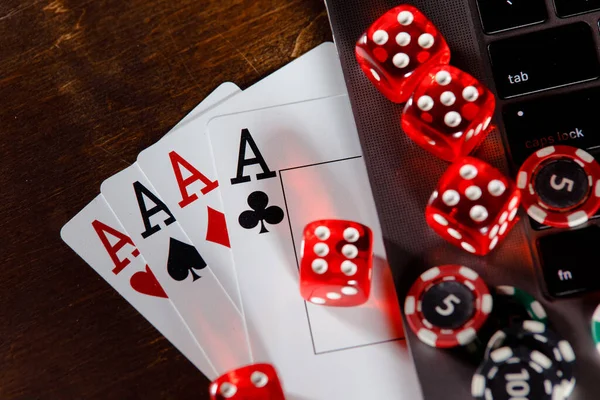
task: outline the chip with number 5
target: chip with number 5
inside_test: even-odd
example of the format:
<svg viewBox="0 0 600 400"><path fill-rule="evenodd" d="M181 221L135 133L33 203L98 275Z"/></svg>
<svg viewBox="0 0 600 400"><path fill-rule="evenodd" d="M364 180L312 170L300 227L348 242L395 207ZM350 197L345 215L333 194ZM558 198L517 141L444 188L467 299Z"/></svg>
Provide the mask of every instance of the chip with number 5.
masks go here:
<svg viewBox="0 0 600 400"><path fill-rule="evenodd" d="M517 177L517 187L522 191L522 204L531 218L544 225L560 228L566 228L575 227L583 224L600 209L600 165L595 161L594 157L585 151L574 147L561 145L547 147L539 150L529 157L522 166Z"/></svg>
<svg viewBox="0 0 600 400"><path fill-rule="evenodd" d="M464 266L456 265L445 265L432 268L424 272L412 285L405 300L404 310L406 319L411 329L421 341L433 347L448 348L466 345L472 342L492 311L493 299L486 284L480 276L473 270Z"/></svg>

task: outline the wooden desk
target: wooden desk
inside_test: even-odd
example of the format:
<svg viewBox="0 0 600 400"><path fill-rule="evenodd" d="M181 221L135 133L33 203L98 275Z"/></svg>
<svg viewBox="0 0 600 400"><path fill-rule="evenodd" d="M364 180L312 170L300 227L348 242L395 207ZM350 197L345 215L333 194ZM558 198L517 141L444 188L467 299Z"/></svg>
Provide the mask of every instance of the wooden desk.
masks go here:
<svg viewBox="0 0 600 400"><path fill-rule="evenodd" d="M155 142L223 81L233 81L244 89L325 40L331 40L325 9L321 0L4 0L0 9L0 399L120 399L208 399L206 379L104 281L59 239L60 228L98 193L100 182L132 163L140 151Z"/></svg>

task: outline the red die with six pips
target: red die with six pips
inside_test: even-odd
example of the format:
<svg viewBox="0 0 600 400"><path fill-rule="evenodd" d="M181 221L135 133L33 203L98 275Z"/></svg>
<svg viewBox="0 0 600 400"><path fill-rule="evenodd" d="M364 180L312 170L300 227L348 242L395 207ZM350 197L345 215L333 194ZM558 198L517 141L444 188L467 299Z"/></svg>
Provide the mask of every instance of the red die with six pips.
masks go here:
<svg viewBox="0 0 600 400"><path fill-rule="evenodd" d="M366 226L356 222L339 220L319 220L308 224L304 230L300 270L300 291L303 298L315 304L331 306L354 306L362 304L368 300L371 288L371 284L373 257L373 235L371 229Z"/></svg>

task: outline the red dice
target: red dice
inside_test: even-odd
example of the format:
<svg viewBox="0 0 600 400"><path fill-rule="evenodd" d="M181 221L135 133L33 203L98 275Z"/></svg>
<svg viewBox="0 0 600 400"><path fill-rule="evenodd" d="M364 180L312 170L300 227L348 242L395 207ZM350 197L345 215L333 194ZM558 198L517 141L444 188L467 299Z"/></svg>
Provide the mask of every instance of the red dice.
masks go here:
<svg viewBox="0 0 600 400"><path fill-rule="evenodd" d="M303 298L315 304L331 306L355 306L365 303L370 295L373 258L373 235L371 229L364 225L355 222L340 220L320 220L308 224L304 231L301 252L300 277L300 291Z"/></svg>
<svg viewBox="0 0 600 400"><path fill-rule="evenodd" d="M417 86L431 67L440 64L448 64L450 60L450 50L445 40L436 27L415 7L408 5L401 5L390 10L373 23L357 42L355 49L357 60L364 73L379 90L384 95L390 100L397 103L403 103L407 101Z"/></svg>
<svg viewBox="0 0 600 400"><path fill-rule="evenodd" d="M492 92L470 75L454 67L447 65L441 65L430 69L421 80L413 95L406 105L402 117L402 128L409 137L422 147L441 159L453 162L462 157L467 155L486 138L495 108L495 98Z"/></svg>
<svg viewBox="0 0 600 400"><path fill-rule="evenodd" d="M223 400L227 399L246 400L285 400L284 393L275 369L269 364L263 364L250 365L231 371L221 376L211 383L209 390L211 400Z"/></svg>
<svg viewBox="0 0 600 400"><path fill-rule="evenodd" d="M521 194L514 183L507 178L499 171L481 160L470 157L464 157L449 167L442 177L426 208L426 220L430 227L446 240L471 253L485 255L495 248L517 221L518 208L521 200Z"/></svg>

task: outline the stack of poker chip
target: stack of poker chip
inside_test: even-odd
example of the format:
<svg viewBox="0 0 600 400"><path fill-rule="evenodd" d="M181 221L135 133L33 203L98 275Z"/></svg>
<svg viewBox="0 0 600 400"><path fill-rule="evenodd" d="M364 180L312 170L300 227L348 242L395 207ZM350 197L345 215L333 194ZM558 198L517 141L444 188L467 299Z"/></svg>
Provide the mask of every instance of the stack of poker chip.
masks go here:
<svg viewBox="0 0 600 400"><path fill-rule="evenodd" d="M572 346L548 327L548 317L542 305L530 294L523 290L510 286L498 286L491 290L476 272L464 266L456 265L446 265L433 268L423 273L412 285L405 300L404 309L407 324L421 341L432 347L448 349L457 348L480 364L473 377L471 391L474 398L480 400L521 400L525 399L548 400L565 400L572 392L575 386L573 371L575 356ZM600 306L595 316L593 330L598 344L600 341Z"/></svg>
<svg viewBox="0 0 600 400"><path fill-rule="evenodd" d="M486 347L484 359L473 377L471 391L474 398L480 400L503 399L518 399L561 400L569 397L575 386L575 379L573 373L575 354L569 342L561 338L546 325L547 317L540 304L532 303L533 297L525 292L513 288L515 295L511 296L517 303L532 319L509 323L506 327L493 334Z"/></svg>
<svg viewBox="0 0 600 400"><path fill-rule="evenodd" d="M510 286L498 286L491 291L483 279L472 269L459 265L445 265L432 268L421 274L411 287L405 299L404 310L408 325L421 341L433 347L447 349L460 347L480 362L484 354L486 345L490 337L498 330L519 322L530 319L546 323L547 316L541 304L532 296L526 292Z"/></svg>

